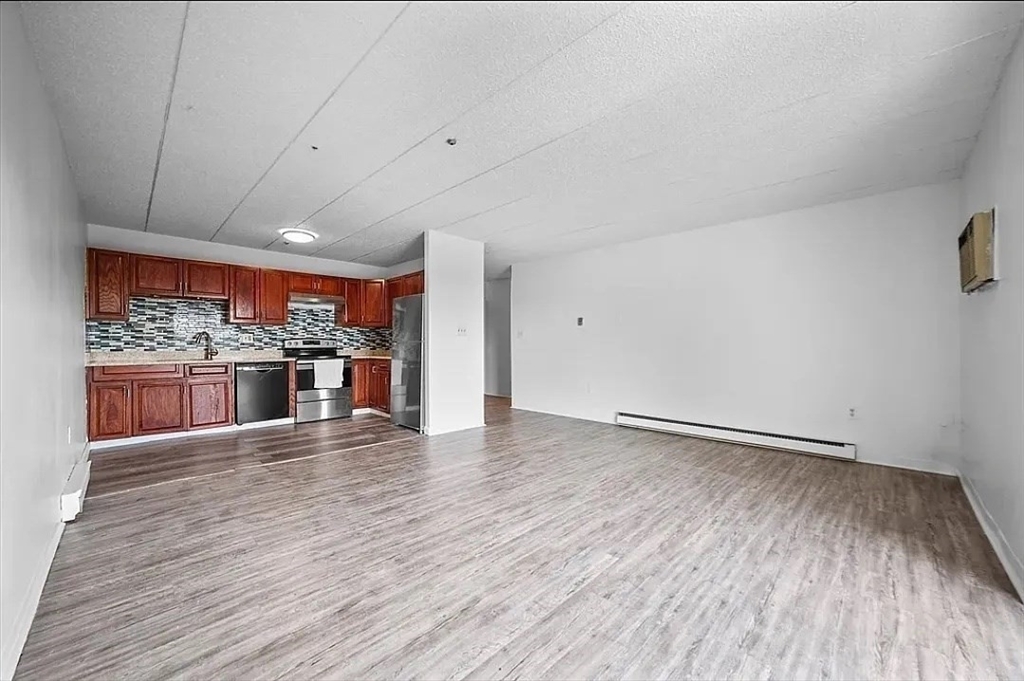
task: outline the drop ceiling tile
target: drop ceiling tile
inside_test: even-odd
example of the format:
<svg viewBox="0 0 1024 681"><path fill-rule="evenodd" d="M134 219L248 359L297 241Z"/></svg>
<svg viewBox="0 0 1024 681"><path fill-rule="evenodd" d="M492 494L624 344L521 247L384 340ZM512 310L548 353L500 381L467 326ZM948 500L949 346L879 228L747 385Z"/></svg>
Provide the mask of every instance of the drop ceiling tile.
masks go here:
<svg viewBox="0 0 1024 681"><path fill-rule="evenodd" d="M443 125L464 114L618 11L625 3L571 3L476 2L470 3L413 3L301 137L239 208L227 225L295 225L407 151ZM320 146L317 155L306 153L311 145ZM385 197L390 205L395 197Z"/></svg>
<svg viewBox="0 0 1024 681"><path fill-rule="evenodd" d="M131 229L143 229L159 144L186 7L185 2L139 3L91 2L22 2L22 15L47 91L59 121L67 154L87 221Z"/></svg>
<svg viewBox="0 0 1024 681"><path fill-rule="evenodd" d="M208 240L238 204L404 7L402 2L314 2L295 5L291 3L192 3L169 117L149 227L152 231ZM307 148L298 152L305 157L312 151Z"/></svg>

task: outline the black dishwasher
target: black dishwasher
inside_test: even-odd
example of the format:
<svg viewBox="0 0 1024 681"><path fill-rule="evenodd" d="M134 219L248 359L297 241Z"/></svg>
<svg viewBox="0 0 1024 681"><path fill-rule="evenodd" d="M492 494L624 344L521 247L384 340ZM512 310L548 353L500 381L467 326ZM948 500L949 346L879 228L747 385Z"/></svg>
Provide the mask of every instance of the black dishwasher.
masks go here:
<svg viewBox="0 0 1024 681"><path fill-rule="evenodd" d="M239 363L235 365L235 409L236 423L240 425L288 417L289 405L289 387L287 366L285 362L260 362L258 363Z"/></svg>

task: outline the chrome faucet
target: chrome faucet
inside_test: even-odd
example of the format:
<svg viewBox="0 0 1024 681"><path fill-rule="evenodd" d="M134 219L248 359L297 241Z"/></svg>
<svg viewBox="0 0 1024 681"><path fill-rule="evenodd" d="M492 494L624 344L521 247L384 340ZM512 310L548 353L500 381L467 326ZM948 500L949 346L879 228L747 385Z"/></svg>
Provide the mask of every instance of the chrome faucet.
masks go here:
<svg viewBox="0 0 1024 681"><path fill-rule="evenodd" d="M204 352L204 360L209 361L220 351L212 347L212 339L210 335L206 330L193 335L192 342L196 344L205 343Z"/></svg>

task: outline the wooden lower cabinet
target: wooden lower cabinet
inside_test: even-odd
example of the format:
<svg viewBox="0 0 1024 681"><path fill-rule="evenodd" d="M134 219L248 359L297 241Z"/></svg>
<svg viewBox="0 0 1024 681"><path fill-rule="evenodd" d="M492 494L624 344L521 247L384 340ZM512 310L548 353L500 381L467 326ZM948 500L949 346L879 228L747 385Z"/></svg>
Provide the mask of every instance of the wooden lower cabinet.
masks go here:
<svg viewBox="0 0 1024 681"><path fill-rule="evenodd" d="M98 383L90 382L88 388L88 423L90 440L102 440L129 437L132 433L131 383L123 380Z"/></svg>
<svg viewBox="0 0 1024 681"><path fill-rule="evenodd" d="M184 365L167 365L94 367L90 370L88 384L88 412L89 440L97 441L231 425L234 421L234 390L231 363L218 364ZM159 376L158 368L170 376Z"/></svg>
<svg viewBox="0 0 1024 681"><path fill-rule="evenodd" d="M354 359L352 363L353 375L353 408L365 408L369 407L370 374L370 359Z"/></svg>
<svg viewBox="0 0 1024 681"><path fill-rule="evenodd" d="M180 380L146 380L134 381L132 389L133 423L133 435L144 435L187 430L186 419L185 389L184 381Z"/></svg>
<svg viewBox="0 0 1024 681"><path fill-rule="evenodd" d="M390 360L371 360L370 365L369 400L369 406L374 409L388 413L390 412Z"/></svg>
<svg viewBox="0 0 1024 681"><path fill-rule="evenodd" d="M370 408L388 413L390 412L390 359L356 358L353 362L353 408Z"/></svg>
<svg viewBox="0 0 1024 681"><path fill-rule="evenodd" d="M234 422L233 403L233 387L230 379L207 379L205 380L193 380L187 383L187 415L188 419L187 426L189 430L230 425Z"/></svg>

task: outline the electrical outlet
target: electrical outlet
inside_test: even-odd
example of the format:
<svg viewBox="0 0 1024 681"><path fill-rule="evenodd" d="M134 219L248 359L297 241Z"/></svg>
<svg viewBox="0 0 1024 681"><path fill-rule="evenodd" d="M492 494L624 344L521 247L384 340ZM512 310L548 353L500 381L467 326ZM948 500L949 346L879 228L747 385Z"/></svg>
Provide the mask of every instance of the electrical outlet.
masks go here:
<svg viewBox="0 0 1024 681"><path fill-rule="evenodd" d="M458 327L457 330L457 336L461 337L465 337L468 335L466 327Z"/></svg>
<svg viewBox="0 0 1024 681"><path fill-rule="evenodd" d="M848 415L849 419L856 419L857 417L857 411L855 407L850 407L848 410Z"/></svg>
<svg viewBox="0 0 1024 681"><path fill-rule="evenodd" d="M584 324L584 318L582 317L578 317L577 320L577 326L581 328Z"/></svg>
<svg viewBox="0 0 1024 681"><path fill-rule="evenodd" d="M254 339L253 334L250 333L240 334L240 342L245 343L252 343Z"/></svg>

